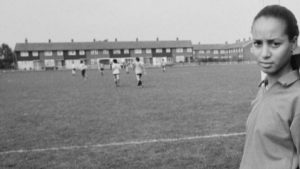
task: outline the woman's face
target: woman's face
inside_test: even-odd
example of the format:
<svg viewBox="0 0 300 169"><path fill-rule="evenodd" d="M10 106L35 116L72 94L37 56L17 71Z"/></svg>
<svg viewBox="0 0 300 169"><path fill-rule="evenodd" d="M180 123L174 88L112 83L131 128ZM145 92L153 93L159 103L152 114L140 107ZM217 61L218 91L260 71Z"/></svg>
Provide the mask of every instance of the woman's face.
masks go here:
<svg viewBox="0 0 300 169"><path fill-rule="evenodd" d="M270 76L279 77L289 71L291 68L290 62L292 51L296 46L296 41L290 41L287 34L285 33L286 25L284 21L280 19L272 17L265 17L263 16L254 21L252 29L253 45L251 50L254 55L261 70Z"/></svg>

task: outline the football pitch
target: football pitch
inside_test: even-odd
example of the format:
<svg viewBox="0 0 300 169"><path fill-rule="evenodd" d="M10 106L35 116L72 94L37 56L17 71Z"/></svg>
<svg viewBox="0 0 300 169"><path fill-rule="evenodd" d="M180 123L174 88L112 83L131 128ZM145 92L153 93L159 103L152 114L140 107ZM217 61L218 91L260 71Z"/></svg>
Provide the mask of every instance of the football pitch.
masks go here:
<svg viewBox="0 0 300 169"><path fill-rule="evenodd" d="M233 64L231 65L210 65L175 67L168 68L164 73L159 68L147 69L147 73L143 78L144 87L140 88L136 86L135 76L132 71L128 74L122 71L120 77L120 87L115 87L110 69L104 71L104 77L97 70L87 70L88 79L83 81L78 71L76 76L72 76L71 71L11 72L0 73L0 169L12 168L21 169L162 169L237 169L241 159L245 136L245 123L250 110L250 102L255 96L260 76L257 66L253 64Z"/></svg>

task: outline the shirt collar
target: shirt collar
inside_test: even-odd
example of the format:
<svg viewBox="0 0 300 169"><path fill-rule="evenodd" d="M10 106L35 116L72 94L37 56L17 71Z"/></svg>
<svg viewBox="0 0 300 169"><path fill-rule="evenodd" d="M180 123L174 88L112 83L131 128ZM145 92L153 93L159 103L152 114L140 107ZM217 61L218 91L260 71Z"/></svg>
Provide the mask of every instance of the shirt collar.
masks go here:
<svg viewBox="0 0 300 169"><path fill-rule="evenodd" d="M281 84L281 85L286 87L291 85L292 84L296 81L300 79L299 71L298 70L294 70L290 72L281 77L276 81ZM268 81L266 78L260 82L258 86L261 87L262 85L266 86L268 85Z"/></svg>
<svg viewBox="0 0 300 169"><path fill-rule="evenodd" d="M278 81L281 85L287 87L285 86L290 86L292 84L296 81L300 79L299 72L298 70L294 70L286 74L280 78L279 77Z"/></svg>
<svg viewBox="0 0 300 169"><path fill-rule="evenodd" d="M264 87L268 85L268 80L266 78L260 82L258 86L259 87L264 86Z"/></svg>

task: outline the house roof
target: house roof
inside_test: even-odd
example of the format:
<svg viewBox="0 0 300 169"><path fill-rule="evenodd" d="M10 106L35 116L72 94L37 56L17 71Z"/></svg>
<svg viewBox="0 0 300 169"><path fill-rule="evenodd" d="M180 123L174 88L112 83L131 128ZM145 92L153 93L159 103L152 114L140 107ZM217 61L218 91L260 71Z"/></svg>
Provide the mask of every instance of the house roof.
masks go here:
<svg viewBox="0 0 300 169"><path fill-rule="evenodd" d="M130 49L151 48L179 48L192 47L192 42L189 40L178 40L174 41L121 41L107 42L103 41L89 42L60 42L52 43L54 42L46 43L17 43L15 47L15 51L36 51L57 50L83 50L104 49Z"/></svg>
<svg viewBox="0 0 300 169"><path fill-rule="evenodd" d="M198 45L193 45L194 50L203 50L218 49L225 49L225 44L196 44Z"/></svg>
<svg viewBox="0 0 300 169"><path fill-rule="evenodd" d="M193 45L194 50L209 50L213 49L212 50L216 49L219 50L226 49L237 48L244 47L252 42L250 41L243 41L241 42L229 44L199 44Z"/></svg>

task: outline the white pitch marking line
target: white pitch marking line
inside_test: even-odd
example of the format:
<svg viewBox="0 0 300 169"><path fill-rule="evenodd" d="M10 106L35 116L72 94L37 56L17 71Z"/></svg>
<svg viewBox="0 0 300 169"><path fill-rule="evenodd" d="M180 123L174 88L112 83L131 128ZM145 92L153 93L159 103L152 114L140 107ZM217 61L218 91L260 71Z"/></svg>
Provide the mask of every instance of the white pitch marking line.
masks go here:
<svg viewBox="0 0 300 169"><path fill-rule="evenodd" d="M158 139L154 139L138 141L119 142L115 142L104 144L89 145L77 146L68 146L56 147L37 149L30 149L26 150L22 149L18 150L15 150L0 152L0 155L16 153L20 153L39 152L50 151L69 150L80 149L84 148L88 148L97 147L95 148L106 147L118 146L129 145L136 145L148 143L165 142L172 142L188 140L192 140L209 138L224 137L228 137L245 135L245 132L242 132L238 133L218 134L199 136L184 137L178 138L172 138Z"/></svg>

